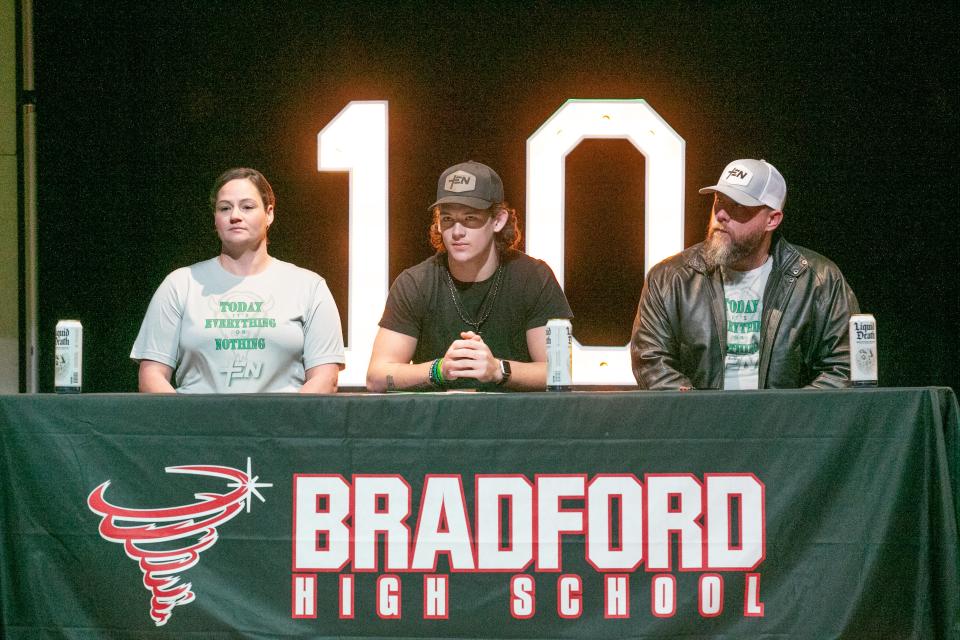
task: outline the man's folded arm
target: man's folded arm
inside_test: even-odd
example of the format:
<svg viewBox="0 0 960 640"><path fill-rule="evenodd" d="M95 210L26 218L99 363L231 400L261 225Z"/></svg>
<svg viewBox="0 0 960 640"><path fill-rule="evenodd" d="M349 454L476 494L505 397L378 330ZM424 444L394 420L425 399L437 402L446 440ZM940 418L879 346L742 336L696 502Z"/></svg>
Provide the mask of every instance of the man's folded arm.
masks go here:
<svg viewBox="0 0 960 640"><path fill-rule="evenodd" d="M633 327L630 349L634 375L641 389L658 390L676 390L693 387L690 379L679 371L679 361L676 344L660 290L656 282L651 283L651 273L644 285Z"/></svg>
<svg viewBox="0 0 960 640"><path fill-rule="evenodd" d="M368 390L375 392L383 392L399 390L419 390L431 388L429 373L432 362L415 364L411 362L417 346L417 338L381 327L375 338L370 362L367 373L366 382Z"/></svg>

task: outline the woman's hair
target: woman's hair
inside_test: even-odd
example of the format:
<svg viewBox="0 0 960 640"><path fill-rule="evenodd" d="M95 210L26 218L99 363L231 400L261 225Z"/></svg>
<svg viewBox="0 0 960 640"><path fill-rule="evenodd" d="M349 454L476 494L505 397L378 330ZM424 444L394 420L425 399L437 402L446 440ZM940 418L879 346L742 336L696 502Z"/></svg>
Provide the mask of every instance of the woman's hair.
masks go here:
<svg viewBox="0 0 960 640"><path fill-rule="evenodd" d="M241 167L228 169L217 178L210 193L210 204L212 209L215 209L218 194L221 188L227 183L236 179L247 179L251 181L257 189L261 196L263 203L265 209L271 206L275 206L276 199L272 187L266 178L257 170L250 168Z"/></svg>
<svg viewBox="0 0 960 640"><path fill-rule="evenodd" d="M494 234L494 239L498 252L502 253L507 250L517 248L521 239L521 234L515 208L511 208L505 200L504 202L496 203L484 211L493 218L501 210L507 211L508 216L507 221L502 229ZM432 222L429 231L430 242L434 249L439 252L446 251L438 225L439 224L440 206L434 206Z"/></svg>

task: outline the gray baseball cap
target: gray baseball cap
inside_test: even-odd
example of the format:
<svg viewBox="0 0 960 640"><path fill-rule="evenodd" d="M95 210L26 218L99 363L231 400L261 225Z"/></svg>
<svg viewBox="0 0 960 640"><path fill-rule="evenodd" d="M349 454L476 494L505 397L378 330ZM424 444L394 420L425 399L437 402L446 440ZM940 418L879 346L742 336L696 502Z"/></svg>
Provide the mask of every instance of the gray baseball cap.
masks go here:
<svg viewBox="0 0 960 640"><path fill-rule="evenodd" d="M468 161L453 166L444 171L438 180L437 195L437 200L427 209L432 210L435 206L446 203L453 203L462 204L477 209L486 209L499 202L504 201L504 193L502 181L495 171L484 164L472 161Z"/></svg>
<svg viewBox="0 0 960 640"><path fill-rule="evenodd" d="M743 159L728 163L716 185L699 189L700 194L720 192L743 206L767 206L775 210L782 210L786 195L786 186L784 178L776 168L764 160Z"/></svg>

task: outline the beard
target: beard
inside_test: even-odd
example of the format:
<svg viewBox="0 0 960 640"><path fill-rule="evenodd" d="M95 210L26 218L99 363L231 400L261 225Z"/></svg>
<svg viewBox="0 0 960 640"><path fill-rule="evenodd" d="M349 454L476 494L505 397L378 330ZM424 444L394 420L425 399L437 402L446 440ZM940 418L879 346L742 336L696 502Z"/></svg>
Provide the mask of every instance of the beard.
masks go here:
<svg viewBox="0 0 960 640"><path fill-rule="evenodd" d="M702 254L709 270L718 267L729 267L754 254L762 244L765 232L762 228L737 240L730 234L710 225L708 229L707 236L702 246Z"/></svg>

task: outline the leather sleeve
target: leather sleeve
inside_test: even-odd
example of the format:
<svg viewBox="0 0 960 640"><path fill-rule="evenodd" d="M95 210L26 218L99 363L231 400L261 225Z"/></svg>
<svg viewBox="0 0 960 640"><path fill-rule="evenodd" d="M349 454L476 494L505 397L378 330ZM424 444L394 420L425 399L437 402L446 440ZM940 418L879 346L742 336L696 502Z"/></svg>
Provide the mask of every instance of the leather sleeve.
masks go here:
<svg viewBox="0 0 960 640"><path fill-rule="evenodd" d="M817 302L816 309L821 322L817 353L811 364L816 377L806 386L810 388L843 388L850 385L850 359L848 329L850 316L859 312L858 302L854 293L838 270L828 275L831 284L821 287L822 295Z"/></svg>
<svg viewBox="0 0 960 640"><path fill-rule="evenodd" d="M692 388L692 382L679 371L679 349L669 311L676 306L669 301L671 295L665 267L655 267L648 275L642 291L633 327L630 348L633 372L640 388L652 390L678 390L682 387Z"/></svg>

